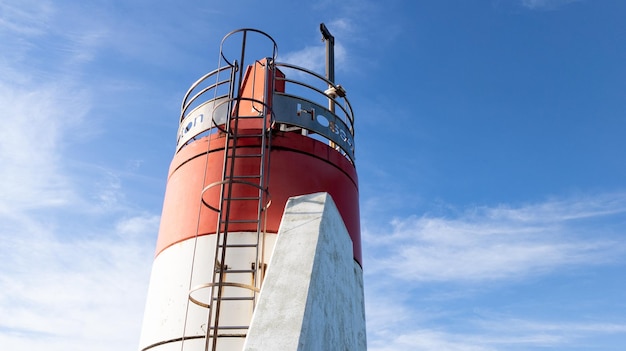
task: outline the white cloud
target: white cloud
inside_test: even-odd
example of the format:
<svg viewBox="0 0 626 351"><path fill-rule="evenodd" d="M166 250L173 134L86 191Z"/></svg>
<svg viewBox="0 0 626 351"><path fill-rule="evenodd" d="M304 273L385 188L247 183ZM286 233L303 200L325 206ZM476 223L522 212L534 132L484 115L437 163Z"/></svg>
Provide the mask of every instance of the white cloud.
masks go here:
<svg viewBox="0 0 626 351"><path fill-rule="evenodd" d="M502 333L505 335L516 334L514 333L543 332L551 334L569 335L570 337L583 336L583 334L592 333L612 334L613 333L626 333L626 324L610 323L603 323L593 322L589 323L575 322L537 321L531 320L498 318L485 321L484 320L477 323L480 327L491 330L495 333Z"/></svg>
<svg viewBox="0 0 626 351"><path fill-rule="evenodd" d="M604 319L601 323L597 317L586 315L572 315L565 317L540 315L524 320L523 312L509 308L524 301L506 301L505 312L494 313L482 311L481 299L485 292L496 290L507 283L521 284L528 278L535 280L548 274L556 274L568 268L624 264L623 223L626 213L626 193L615 193L564 199L554 199L539 203L517 206L473 207L452 215L427 215L394 220L387 230L367 228L363 232L365 261L366 312L368 319L369 350L377 351L400 350L465 350L472 351L517 350L571 346L586 342L591 344L607 336L619 337L626 334L626 325L619 320ZM498 309L496 302L485 309ZM527 297L531 302L540 297Z"/></svg>
<svg viewBox="0 0 626 351"><path fill-rule="evenodd" d="M450 350L455 351L484 351L507 350L521 350L532 348L574 347L595 338L602 338L626 333L626 324L612 323L557 321L545 321L527 320L496 317L488 319L472 320L464 322L465 331L457 331L451 326L435 328L427 323L399 323L387 321L386 327L379 329L370 328L368 350L375 351L409 350L422 351Z"/></svg>
<svg viewBox="0 0 626 351"><path fill-rule="evenodd" d="M292 64L312 71L324 76L325 71L326 57L325 44L317 46L307 46L298 51L290 52L283 55L279 56L278 61ZM345 47L337 42L334 48L336 70L344 68L347 59Z"/></svg>
<svg viewBox="0 0 626 351"><path fill-rule="evenodd" d="M90 28L71 27L77 16L69 16L51 3L46 1L7 1L0 5L0 52L9 53L0 60L0 116L4 124L0 131L0 158L3 162L0 172L0 213L9 216L18 215L27 210L49 208L57 208L81 201L69 167L67 151L76 141L96 133L93 124L86 126L85 120L92 107L93 91L90 86L81 81L82 69L76 64L92 54L94 43Z"/></svg>
<svg viewBox="0 0 626 351"><path fill-rule="evenodd" d="M48 1L3 1L0 5L0 33L7 32L25 35L39 35L45 33L46 26L45 25L54 13L54 9Z"/></svg>
<svg viewBox="0 0 626 351"><path fill-rule="evenodd" d="M531 329L504 330L496 329L491 329L484 325L482 327L476 323L469 321L466 326L473 328L468 331L456 331L448 327L434 328L427 323L412 323L408 328L397 324L388 324L382 333L375 331L370 335L372 340L368 345L368 350L375 351L409 350L420 351L436 351L440 350L463 351L489 351L519 349L526 347L542 347L567 344L575 339L552 333ZM509 322L504 320L493 320L489 322L496 324Z"/></svg>
<svg viewBox="0 0 626 351"><path fill-rule="evenodd" d="M108 34L101 22L87 18L92 12L84 11L76 11L73 7L63 3L52 3L48 1L11 1L0 5L0 50L5 54L0 62L0 72L4 80L22 84L65 84L72 82L84 72L80 64L90 61L100 47L106 40Z"/></svg>
<svg viewBox="0 0 626 351"><path fill-rule="evenodd" d="M120 220L116 225L116 229L118 233L129 236L134 237L140 236L150 232L154 233L156 229L158 229L160 218L159 216L149 215L143 216L137 216Z"/></svg>
<svg viewBox="0 0 626 351"><path fill-rule="evenodd" d="M318 73L324 72L325 62L325 51L324 46L306 46L306 47L298 51L286 53L285 55L281 55L277 60L299 66Z"/></svg>
<svg viewBox="0 0 626 351"><path fill-rule="evenodd" d="M129 218L115 224L113 228L104 229L78 230L74 225L53 220L34 220L30 218L7 222L4 217L2 228L3 244L0 250L0 314L5 317L0 320L0 342L6 350L102 350L125 349L130 345L137 343L149 273L153 245L147 245L148 241L152 242L156 231L158 218L150 215Z"/></svg>
<svg viewBox="0 0 626 351"><path fill-rule="evenodd" d="M550 10L574 2L581 1L579 0L522 0L522 5L532 10Z"/></svg>
<svg viewBox="0 0 626 351"><path fill-rule="evenodd" d="M428 329L427 328L407 334L399 333L395 335L389 335L389 338L380 343L377 342L368 344L368 350L373 351L392 351L403 350L426 351L438 351L442 350L451 351L492 351L497 350L491 347L467 340L461 335L455 335L436 330Z"/></svg>
<svg viewBox="0 0 626 351"><path fill-rule="evenodd" d="M159 216L130 209L124 198L125 190L118 174L89 153L81 161L75 154L91 151L77 144L98 133L92 112L94 96L102 97L95 85L84 82L85 63L92 60L107 33L75 16L53 7L50 2L0 2L0 96L0 117L4 125L0 130L0 237L0 343L5 350L122 350L137 344Z"/></svg>
<svg viewBox="0 0 626 351"><path fill-rule="evenodd" d="M379 233L371 229L364 230L364 239L372 262L365 262L371 275L384 272L405 281L416 283L433 281L446 282L478 282L487 280L518 279L531 275L548 273L562 266L605 263L619 258L626 248L617 240L609 239L615 231L620 232L619 226L612 227L609 220L602 228L590 224L595 219L626 214L626 193L565 201L553 201L514 208L506 206L473 208L453 218L426 216L397 219L391 223L387 232Z"/></svg>
<svg viewBox="0 0 626 351"><path fill-rule="evenodd" d="M124 199L119 175L101 163L95 154L80 160L72 155L89 150L89 145L79 144L93 141L93 137L102 132L101 125L104 111L114 104L121 104L136 97L129 94L118 94L119 88L134 89L138 83L133 86L114 77L94 77L96 72L85 78L85 73L89 68L86 64L98 55L100 49L111 42L108 28L121 29L104 25L104 20L91 21L89 16L106 15L97 7L86 9L77 5L11 1L0 4L0 40L0 51L11 54L0 59L0 116L4 122L0 132L0 158L3 162L0 172L0 212L7 216L18 215L26 210L74 206L84 211L119 210ZM106 97L111 101L102 103ZM98 78L98 84L92 83Z"/></svg>
<svg viewBox="0 0 626 351"><path fill-rule="evenodd" d="M72 138L71 133L78 130L84 116L89 107L89 100L84 93L74 87L57 84L45 84L29 87L18 87L0 82L0 115L3 121L3 127L0 131L0 158L4 161L0 173L0 208L26 208L56 206L66 203L74 196L67 177L63 172L63 162L59 153L64 146L64 142Z"/></svg>

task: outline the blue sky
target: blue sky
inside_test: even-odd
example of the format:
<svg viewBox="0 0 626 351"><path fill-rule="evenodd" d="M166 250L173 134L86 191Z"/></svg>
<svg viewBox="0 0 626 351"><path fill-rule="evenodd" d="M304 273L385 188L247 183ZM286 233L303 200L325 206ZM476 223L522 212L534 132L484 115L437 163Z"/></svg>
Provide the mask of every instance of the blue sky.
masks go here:
<svg viewBox="0 0 626 351"><path fill-rule="evenodd" d="M168 167L174 151L180 100L192 82L217 66L219 41L230 30L249 26L270 33L278 43L279 59L323 73L324 47L317 26L324 21L336 38L337 83L344 85L355 110L357 165L360 181L369 350L472 351L517 350L622 350L626 342L626 167L626 1L563 0L321 1L303 3L287 1L84 1L0 0L0 163L0 345L7 350L136 350Z"/></svg>

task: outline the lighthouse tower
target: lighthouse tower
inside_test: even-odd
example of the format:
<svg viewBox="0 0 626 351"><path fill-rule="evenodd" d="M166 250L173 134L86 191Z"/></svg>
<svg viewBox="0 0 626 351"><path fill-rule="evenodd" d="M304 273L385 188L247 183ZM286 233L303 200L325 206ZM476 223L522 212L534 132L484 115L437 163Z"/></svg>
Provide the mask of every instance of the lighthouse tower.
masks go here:
<svg viewBox="0 0 626 351"><path fill-rule="evenodd" d="M267 33L254 29L240 29L227 34L221 42L217 68L197 80L186 93L182 102L175 152L169 171L155 256L148 293L139 350L174 351L305 350L365 350L365 326L364 322L357 176L355 166L354 115L344 89L334 82L333 53L334 38L322 23L320 27L327 46L326 76L304 68L277 61L277 44Z"/></svg>

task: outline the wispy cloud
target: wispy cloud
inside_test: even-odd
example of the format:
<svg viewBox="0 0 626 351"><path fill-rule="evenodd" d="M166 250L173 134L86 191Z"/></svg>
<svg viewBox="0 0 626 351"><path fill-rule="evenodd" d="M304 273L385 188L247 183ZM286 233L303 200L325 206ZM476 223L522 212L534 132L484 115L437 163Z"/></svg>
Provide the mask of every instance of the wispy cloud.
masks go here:
<svg viewBox="0 0 626 351"><path fill-rule="evenodd" d="M611 334L614 333L626 333L626 324L594 322L586 323L578 322L538 321L510 318L494 318L494 319L475 321L479 327L488 329L496 333L501 333L508 335L522 332L524 333L543 332L551 334L571 337L582 336L582 334L593 333Z"/></svg>
<svg viewBox="0 0 626 351"><path fill-rule="evenodd" d="M146 243L152 240L158 224L158 216L142 215L117 221L113 226L100 226L103 229L81 228L80 224L67 225L53 219L37 220L26 218L10 221L3 217L3 244L0 250L0 313L3 317L0 321L0 342L5 349L16 350L43 349L52 350L82 349L97 350L126 349L129 345L136 344L141 323L141 314L149 273L149 263L152 256L152 246Z"/></svg>
<svg viewBox="0 0 626 351"><path fill-rule="evenodd" d="M89 108L89 100L80 89L60 83L26 87L6 84L0 81L0 113L4 126L0 131L0 158L4 161L0 173L0 208L24 208L43 207L62 204L72 200L73 195L68 178L63 171L63 164L60 153L68 139L72 139L71 132L79 130L84 116Z"/></svg>
<svg viewBox="0 0 626 351"><path fill-rule="evenodd" d="M295 51L288 52L284 54L279 54L278 61L284 62L296 65L321 74L323 75L325 71L326 53L326 44L318 41L318 45L307 45ZM334 50L334 57L336 70L346 70L348 63L347 51L342 43L342 40L347 40L354 31L352 21L348 18L339 18L330 22L325 23L332 35L336 38L342 38L335 41ZM321 34L315 38L321 41Z"/></svg>
<svg viewBox="0 0 626 351"><path fill-rule="evenodd" d="M404 350L427 351L438 351L442 350L457 351L492 351L496 350L495 348L469 340L466 340L467 336L448 333L442 331L425 328L408 334L400 333L387 335L384 342L373 341L368 344L368 350L375 351L389 351Z"/></svg>
<svg viewBox="0 0 626 351"><path fill-rule="evenodd" d="M526 304L522 301L506 301L506 312L493 313L480 310L482 296L507 285L522 285L529 280L534 281L573 268L596 268L606 265L624 265L623 222L626 216L626 193L609 194L545 200L544 202L515 206L508 205L473 207L443 215L427 215L395 219L386 229L368 228L364 231L365 255L366 310L368 317L369 349L377 351L400 350L453 350L466 351L519 350L541 347L566 347L596 342L605 336L626 336L626 325L622 320L600 319L587 315L545 317L541 312L529 319L522 311L509 309L516 303ZM490 303L488 308L498 310L497 304ZM541 297L531 296L532 302Z"/></svg>
<svg viewBox="0 0 626 351"><path fill-rule="evenodd" d="M116 47L114 37L125 35L137 40L153 31L133 31L124 26L112 26L108 22L112 14L101 6L61 3L29 1L5 1L0 4L0 72L0 116L4 122L0 133L0 158L3 162L0 172L0 211L18 214L23 210L53 208L69 205L88 211L92 209L119 206L123 197L119 175L98 159L96 149L91 156L78 161L75 155L90 148L95 136L104 133L102 120L123 117L107 114L117 104L127 104L130 100L137 106L139 98L128 93L141 87L141 80L130 78L117 68L109 70L105 61L113 51L123 51L125 41L120 40ZM116 55L116 59L123 59L133 55L135 51ZM100 64L101 70L93 70L90 64ZM159 56L144 53L145 58ZM144 49L146 45L135 45ZM132 116L124 118L130 122Z"/></svg>
<svg viewBox="0 0 626 351"><path fill-rule="evenodd" d="M137 342L134 338L138 335L145 290L148 278L154 238L158 224L158 216L151 214L131 214L137 211L124 211L128 218L122 217L119 209L124 207L124 192L116 175L105 170L86 180L79 180L72 174L67 152L89 109L89 101L81 91L63 83L27 87L0 83L0 110L5 128L0 129L0 240L0 316L0 343L5 349L18 350L46 349L51 350L83 349L98 350L123 349Z"/></svg>
<svg viewBox="0 0 626 351"><path fill-rule="evenodd" d="M98 86L84 80L85 67L95 56L108 34L96 25L80 22L80 16L69 16L50 2L0 2L0 93L0 116L3 122L0 134L0 240L0 345L7 350L84 350L128 349L128 345L137 344L150 266L159 217L144 210L131 209L124 197L125 190L118 173L92 155L79 160L76 155L89 137L99 133L93 112L93 96L103 97Z"/></svg>
<svg viewBox="0 0 626 351"><path fill-rule="evenodd" d="M564 5L582 0L522 0L522 5L527 8L533 10L552 10Z"/></svg>
<svg viewBox="0 0 626 351"><path fill-rule="evenodd" d="M413 330L408 332L399 331L395 333L389 333L382 339L375 338L369 344L368 349L374 351L410 350L423 351L436 351L441 350L466 351L523 350L529 348L544 347L548 348L557 347L566 347L575 348L586 339L626 333L626 324L553 322L547 323L542 321L522 320L496 318L488 321L469 321L472 331L458 332L448 330L444 328L438 329L413 325Z"/></svg>
<svg viewBox="0 0 626 351"><path fill-rule="evenodd" d="M91 60L97 51L107 40L107 32L99 21L87 19L89 12L80 12L63 3L28 1L23 2L9 1L0 5L0 49L3 53L3 57L0 61L0 70L3 80L24 84L36 84L42 82L55 82L60 80L64 83L70 82L83 73L83 69L80 65Z"/></svg>
<svg viewBox="0 0 626 351"><path fill-rule="evenodd" d="M46 25L45 25L55 12L53 7L49 1L3 1L0 5L0 33L9 32L24 35L39 35L45 33Z"/></svg>
<svg viewBox="0 0 626 351"><path fill-rule="evenodd" d="M324 76L326 58L325 47L323 44L318 46L306 46L298 51L289 52L279 57L278 60L284 62L299 66L318 73ZM343 45L339 44L335 44L335 65L339 70L345 64L346 58L346 51Z"/></svg>
<svg viewBox="0 0 626 351"><path fill-rule="evenodd" d="M79 56L89 52L80 40L76 41L69 35L57 36L56 29L50 29L59 19L58 9L50 2L29 1L25 2L8 1L0 5L0 51L7 54L0 61L0 115L3 121L3 127L0 131L0 159L4 160L0 172L0 211L6 215L20 216L24 210L58 207L77 201L76 187L68 170L67 159L63 156L68 147L82 135L94 133L85 128L84 120L92 107L92 91L80 81L81 71L75 64L71 73L57 68L72 65ZM68 50L57 50L56 45L65 46Z"/></svg>
<svg viewBox="0 0 626 351"><path fill-rule="evenodd" d="M507 206L472 208L452 218L430 216L412 217L394 220L390 225L387 233L381 235L378 228L374 231L366 230L364 236L367 246L371 247L369 269L372 274L383 271L405 281L418 282L478 282L487 280L518 279L531 275L548 273L560 267L571 265L605 263L619 258L626 248L619 240L609 238L614 234L623 234L618 226L611 226L610 216L624 216L626 212L626 193L580 199L551 201L514 208ZM593 226L593 219L605 218L604 227Z"/></svg>

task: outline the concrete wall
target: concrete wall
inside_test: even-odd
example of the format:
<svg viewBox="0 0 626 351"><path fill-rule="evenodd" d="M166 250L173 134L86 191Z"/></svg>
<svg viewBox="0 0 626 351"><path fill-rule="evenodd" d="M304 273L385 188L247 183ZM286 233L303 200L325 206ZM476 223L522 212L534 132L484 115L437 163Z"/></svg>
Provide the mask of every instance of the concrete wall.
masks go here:
<svg viewBox="0 0 626 351"><path fill-rule="evenodd" d="M244 348L245 351L307 350L342 350L357 351L366 350L365 318L364 311L362 269L353 259L352 243L344 224L331 197L326 193L318 193L291 198L287 203L274 250L253 317Z"/></svg>

